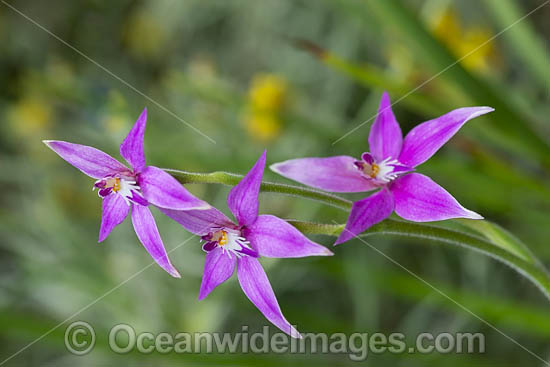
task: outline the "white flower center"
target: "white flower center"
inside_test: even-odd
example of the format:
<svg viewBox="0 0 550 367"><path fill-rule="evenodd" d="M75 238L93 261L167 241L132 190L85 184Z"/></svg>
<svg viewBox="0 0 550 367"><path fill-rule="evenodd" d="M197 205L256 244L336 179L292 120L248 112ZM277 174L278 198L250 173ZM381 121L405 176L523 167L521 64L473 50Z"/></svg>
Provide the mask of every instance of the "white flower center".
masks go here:
<svg viewBox="0 0 550 367"><path fill-rule="evenodd" d="M213 233L211 241L217 242L217 246L221 248L224 254L227 254L230 259L232 254L238 258L246 255L246 250L253 251L250 246L250 242L241 236L240 232L234 230L226 229L222 229L214 233Z"/></svg>
<svg viewBox="0 0 550 367"><path fill-rule="evenodd" d="M96 181L93 188L94 190L98 187L98 195L103 198L112 193L122 196L127 205L131 205L131 201L135 201L136 197L140 199L144 200L139 187L135 181L131 179L127 179L119 177L106 177L106 178Z"/></svg>
<svg viewBox="0 0 550 367"><path fill-rule="evenodd" d="M374 162L370 164L366 162L363 162L362 169L363 174L381 183L385 184L395 179L399 176L399 172L395 172L395 165L400 163L396 160L389 157L380 162Z"/></svg>

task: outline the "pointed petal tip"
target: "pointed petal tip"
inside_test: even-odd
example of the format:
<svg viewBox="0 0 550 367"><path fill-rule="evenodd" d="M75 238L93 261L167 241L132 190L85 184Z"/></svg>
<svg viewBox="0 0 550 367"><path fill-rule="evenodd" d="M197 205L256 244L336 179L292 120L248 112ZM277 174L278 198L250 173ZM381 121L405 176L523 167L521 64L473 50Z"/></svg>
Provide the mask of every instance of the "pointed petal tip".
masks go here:
<svg viewBox="0 0 550 367"><path fill-rule="evenodd" d="M292 337L296 339L303 339L303 336L295 329L294 328L290 335Z"/></svg>
<svg viewBox="0 0 550 367"><path fill-rule="evenodd" d="M170 275L175 278L181 278L181 276L179 272L175 269L171 269L169 272Z"/></svg>
<svg viewBox="0 0 550 367"><path fill-rule="evenodd" d="M342 244L354 238L355 236L353 233L349 232L349 230L345 228L340 234L334 243L333 246L337 246Z"/></svg>
<svg viewBox="0 0 550 367"><path fill-rule="evenodd" d="M166 264L161 265L162 269L164 270L170 275L174 278L181 278L181 276L177 269L169 262Z"/></svg>
<svg viewBox="0 0 550 367"><path fill-rule="evenodd" d="M213 209L213 207L209 204L201 200L200 203L195 206L190 207L181 209L169 209L167 210L186 211L192 211L196 210L200 211Z"/></svg>
<svg viewBox="0 0 550 367"><path fill-rule="evenodd" d="M332 256L335 254L332 251L325 247L324 248L318 255L319 256Z"/></svg>
<svg viewBox="0 0 550 367"><path fill-rule="evenodd" d="M483 220L484 218L484 217L477 213L473 211L466 209L465 210L467 213L468 214L463 217L467 219L478 220Z"/></svg>
<svg viewBox="0 0 550 367"><path fill-rule="evenodd" d="M147 121L147 119L148 111L146 107L145 106L139 117L139 119L143 119L145 121L142 123L146 125ZM137 121L136 122L137 124Z"/></svg>
<svg viewBox="0 0 550 367"><path fill-rule="evenodd" d="M194 208L190 210L209 210L214 208L209 204L205 202L201 202L203 203L199 206L195 208Z"/></svg>
<svg viewBox="0 0 550 367"><path fill-rule="evenodd" d="M98 243L103 243L106 239L110 233L110 231L105 232L101 230L101 228L100 227L100 232L98 238Z"/></svg>
<svg viewBox="0 0 550 367"><path fill-rule="evenodd" d="M495 109L491 107L485 106L481 106L483 107L478 107L478 110L470 115L467 119L468 120L472 119L477 117L494 111Z"/></svg>
<svg viewBox="0 0 550 367"><path fill-rule="evenodd" d="M263 153L262 154L258 160L259 161L263 161L263 165L265 169L266 156L267 154L267 149L264 149Z"/></svg>
<svg viewBox="0 0 550 367"><path fill-rule="evenodd" d="M287 324L288 330L282 329L280 330L282 330L291 337L297 339L303 339L303 337L301 333L296 329L297 325L293 325L289 323L289 322L285 320L285 321Z"/></svg>
<svg viewBox="0 0 550 367"><path fill-rule="evenodd" d="M275 163L270 165L269 168L272 171L278 174L281 174L281 171L279 169L283 162L278 162L280 163Z"/></svg>
<svg viewBox="0 0 550 367"><path fill-rule="evenodd" d="M337 246L342 244L343 243L347 241L345 240L340 239L340 237L334 242L333 246Z"/></svg>
<svg viewBox="0 0 550 367"><path fill-rule="evenodd" d="M53 149L52 144L58 142L55 140L42 140L42 141L47 147L51 149L55 152L54 147Z"/></svg>

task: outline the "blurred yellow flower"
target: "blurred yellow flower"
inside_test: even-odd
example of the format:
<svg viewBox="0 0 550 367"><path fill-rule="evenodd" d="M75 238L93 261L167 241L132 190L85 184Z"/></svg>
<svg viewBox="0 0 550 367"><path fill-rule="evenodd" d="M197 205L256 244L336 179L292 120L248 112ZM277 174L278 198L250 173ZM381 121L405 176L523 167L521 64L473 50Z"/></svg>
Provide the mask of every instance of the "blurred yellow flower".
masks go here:
<svg viewBox="0 0 550 367"><path fill-rule="evenodd" d="M251 84L249 95L250 103L254 109L265 111L275 111L281 108L284 101L284 97L287 89L286 82L278 76L271 74L260 74L255 76Z"/></svg>
<svg viewBox="0 0 550 367"><path fill-rule="evenodd" d="M463 28L457 13L453 8L449 7L437 15L429 20L429 26L435 36L451 50L458 59L463 58L461 62L464 67L473 71L486 72L490 70L491 60L495 51L492 43L488 42L482 46L482 44L491 38L492 34L489 27L475 26L467 28Z"/></svg>
<svg viewBox="0 0 550 367"><path fill-rule="evenodd" d="M417 74L421 74L420 69L416 67L413 56L408 48L399 43L389 43L385 51L385 54L388 61L389 70L396 78L415 82L422 77Z"/></svg>
<svg viewBox="0 0 550 367"><path fill-rule="evenodd" d="M8 119L13 132L21 136L27 137L39 134L43 132L49 128L51 124L53 113L52 107L44 100L38 97L29 96L22 99L12 106L8 113Z"/></svg>
<svg viewBox="0 0 550 367"><path fill-rule="evenodd" d="M252 113L247 116L245 121L247 130L250 136L260 141L264 142L268 142L273 140L279 136L282 126L281 122L276 115L269 113Z"/></svg>
<svg viewBox="0 0 550 367"><path fill-rule="evenodd" d="M160 57L166 41L166 32L162 25L157 22L155 18L143 12L137 12L130 16L124 28L123 38L129 49L135 56L147 59L154 59Z"/></svg>
<svg viewBox="0 0 550 367"><path fill-rule="evenodd" d="M245 126L250 136L254 139L263 142L269 142L275 139L279 136L282 129L282 121L279 115L285 101L285 97L287 93L287 85L285 80L278 76L273 74L258 74L252 80L248 95L248 104L245 119Z"/></svg>

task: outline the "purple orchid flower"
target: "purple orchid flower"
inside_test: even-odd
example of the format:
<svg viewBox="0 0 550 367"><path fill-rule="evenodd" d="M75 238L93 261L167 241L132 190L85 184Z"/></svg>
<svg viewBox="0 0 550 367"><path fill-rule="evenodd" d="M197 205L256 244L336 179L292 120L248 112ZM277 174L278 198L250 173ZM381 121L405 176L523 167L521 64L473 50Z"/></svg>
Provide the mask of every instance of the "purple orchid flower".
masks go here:
<svg viewBox="0 0 550 367"><path fill-rule="evenodd" d="M160 168L145 165L144 147L143 142L148 110L144 109L142 113L120 147L120 153L133 169L130 169L109 155L95 148L87 146L61 141L48 140L43 142L66 161L87 175L97 180L93 186L93 190L98 189L98 195L103 199L102 206L102 219L99 234L99 242L103 241L117 225L121 223L127 216L131 207L131 215L134 229L139 239L145 248L157 263L173 277L181 277L171 263L168 257L153 217L148 207L149 204L162 208L177 210L203 210L211 208L209 204L194 197L174 178Z"/></svg>
<svg viewBox="0 0 550 367"><path fill-rule="evenodd" d="M265 151L246 176L228 193L227 204L237 220L237 225L215 208L202 211L181 211L161 209L162 212L175 220L192 233L200 236L204 242L203 250L207 253L199 296L199 300L203 299L216 287L231 277L237 266L237 274L242 290L251 301L264 315L267 319L280 329L293 337L301 337L297 330L286 320L282 313L270 283L258 259L261 256L276 258L293 258L318 255L323 256L332 255L331 251L307 238L293 226L280 218L270 215L258 215L258 196L266 159Z"/></svg>
<svg viewBox="0 0 550 367"><path fill-rule="evenodd" d="M392 111L389 97L386 91L382 96L377 117L371 128L369 138L370 153L363 153L360 161L348 156L338 156L326 158L314 158L294 159L272 165L270 168L281 175L312 187L334 192L361 192L380 189L377 193L354 203L344 230L336 241L335 245L345 242L377 223L387 218L394 210L402 218L417 222L435 221L456 218L483 219L480 215L461 206L454 197L428 177L418 173L411 173L417 166L426 161L436 152L469 120L495 110L489 107L470 107L457 109L435 119L422 123L411 130L404 139L399 125Z"/></svg>

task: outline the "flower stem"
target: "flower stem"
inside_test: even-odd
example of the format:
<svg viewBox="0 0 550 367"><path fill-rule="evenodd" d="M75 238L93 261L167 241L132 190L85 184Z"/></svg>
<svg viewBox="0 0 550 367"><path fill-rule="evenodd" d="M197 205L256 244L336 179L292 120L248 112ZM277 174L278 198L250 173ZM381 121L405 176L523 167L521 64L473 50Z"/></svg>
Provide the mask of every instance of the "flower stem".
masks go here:
<svg viewBox="0 0 550 367"><path fill-rule="evenodd" d="M261 182L261 191L266 192L271 192L294 196L302 197L318 201L347 211L351 210L352 202L334 195L320 191L298 186L268 182ZM212 183L233 186L237 184L244 176L220 171L209 173L194 173L171 169L164 170L176 177L182 184L199 183Z"/></svg>
<svg viewBox="0 0 550 367"><path fill-rule="evenodd" d="M550 300L550 277L547 270L537 262L533 262L519 257L490 241L478 236L463 232L422 223L407 222L391 219L387 219L369 228L369 229L359 236L358 240L370 246L363 238L379 234L386 234L439 242L466 248L476 251L493 258L509 266L527 278ZM323 224L299 221L288 221L303 233L334 236L338 236L344 229L345 225L341 224Z"/></svg>

